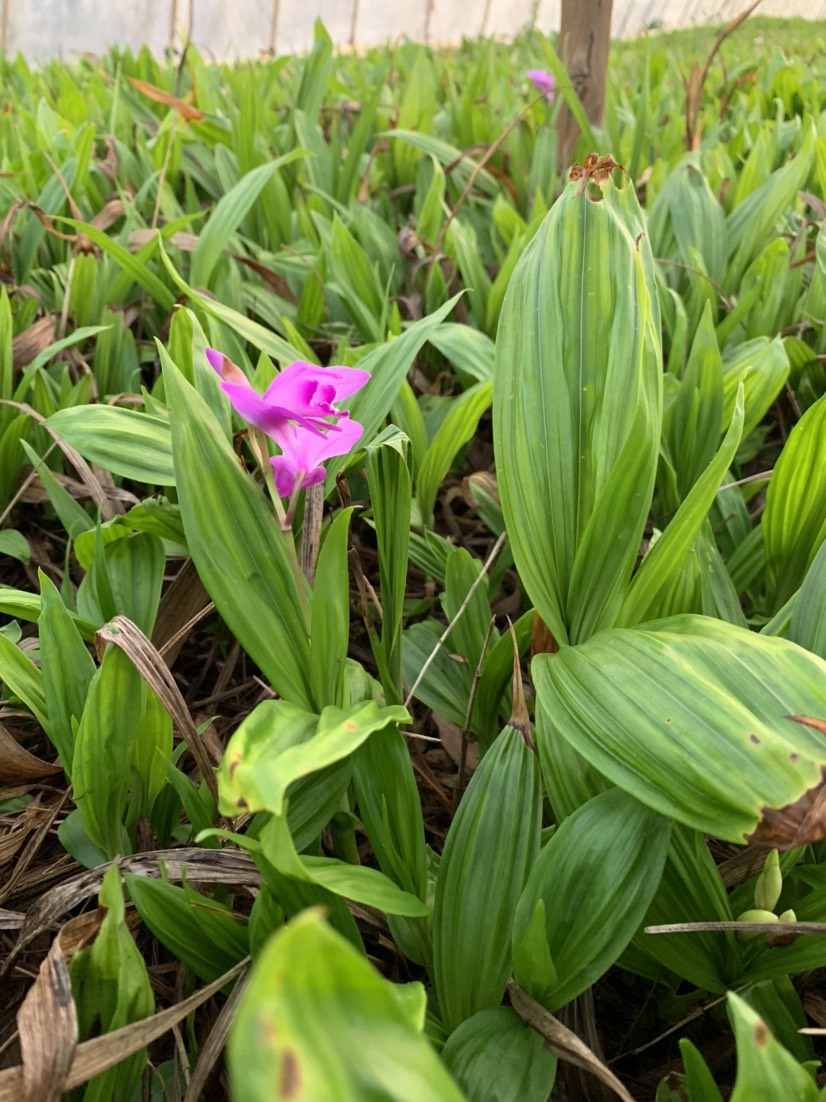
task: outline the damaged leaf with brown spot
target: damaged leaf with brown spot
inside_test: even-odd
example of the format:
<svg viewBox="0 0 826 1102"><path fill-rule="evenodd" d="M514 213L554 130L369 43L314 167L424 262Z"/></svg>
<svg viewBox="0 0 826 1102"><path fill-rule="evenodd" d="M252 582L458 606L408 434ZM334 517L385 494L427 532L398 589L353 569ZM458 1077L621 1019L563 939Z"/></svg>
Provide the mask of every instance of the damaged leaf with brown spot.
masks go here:
<svg viewBox="0 0 826 1102"><path fill-rule="evenodd" d="M740 844L747 841L784 850L826 837L826 739L798 716L825 714L826 662L787 640L760 635L708 617L678 616L636 628L604 631L578 647L564 646L557 655L538 655L533 662L534 681L557 733L607 778L665 816L716 837ZM540 759L547 759L554 749L540 727L537 736Z"/></svg>
<svg viewBox="0 0 826 1102"><path fill-rule="evenodd" d="M393 1102L465 1102L462 1093L423 1034L426 997L421 983L399 986L383 978L353 946L327 925L319 908L305 911L275 934L263 950L254 967L229 1038L228 1061L235 1096L247 1102L360 1102L369 1097Z"/></svg>

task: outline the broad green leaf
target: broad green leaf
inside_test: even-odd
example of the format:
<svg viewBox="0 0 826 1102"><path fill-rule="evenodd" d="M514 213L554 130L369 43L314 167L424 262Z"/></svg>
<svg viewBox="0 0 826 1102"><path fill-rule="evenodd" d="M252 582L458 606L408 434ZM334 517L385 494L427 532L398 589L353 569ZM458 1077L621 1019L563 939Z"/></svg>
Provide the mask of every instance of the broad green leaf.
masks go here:
<svg viewBox="0 0 826 1102"><path fill-rule="evenodd" d="M126 248L103 231L88 223L65 217L58 220L66 223L90 239L104 252L113 259L115 263L149 294L165 313L170 312L175 303L175 296L162 280L136 255L129 252Z"/></svg>
<svg viewBox="0 0 826 1102"><path fill-rule="evenodd" d="M199 287L209 286L212 273L229 241L258 198L266 184L281 167L307 155L305 150L297 148L248 172L231 190L221 197L204 228L200 232L198 243L192 255L190 273L190 284Z"/></svg>
<svg viewBox="0 0 826 1102"><path fill-rule="evenodd" d="M826 536L826 394L809 408L793 429L775 466L766 495L766 507L762 522L769 584L771 588L773 609L778 609L802 583L804 576Z"/></svg>
<svg viewBox="0 0 826 1102"><path fill-rule="evenodd" d="M432 526L433 508L438 491L458 452L474 436L480 418L490 406L492 395L492 382L478 384L452 400L450 408L428 447L418 473L416 489L416 495L423 524L428 527Z"/></svg>
<svg viewBox="0 0 826 1102"><path fill-rule="evenodd" d="M303 706L310 706L311 696L307 626L298 587L294 548L286 546L293 534L279 530L261 491L242 469L204 400L185 381L161 348L166 389L172 415L172 439L177 488L188 546L202 582L227 625L279 694Z"/></svg>
<svg viewBox="0 0 826 1102"><path fill-rule="evenodd" d="M727 1006L737 1045L737 1077L729 1102L779 1102L787 1099L791 1102L817 1102L821 1095L813 1077L777 1040L761 1017L737 994L730 992Z"/></svg>
<svg viewBox="0 0 826 1102"><path fill-rule="evenodd" d="M686 561L707 519L715 497L732 461L741 437L743 417L743 400L740 392L731 424L718 452L697 480L665 530L649 550L632 582L615 622L622 626L631 626L662 614L661 605L668 600L669 594L680 582Z"/></svg>
<svg viewBox="0 0 826 1102"><path fill-rule="evenodd" d="M726 220L728 256L725 284L727 289L736 290L747 267L756 254L765 247L767 237L771 234L783 212L791 206L797 193L805 184L813 165L817 132L811 116L805 116L801 126L803 134L799 152L789 163L777 170L742 202Z"/></svg>
<svg viewBox="0 0 826 1102"><path fill-rule="evenodd" d="M328 705L339 706L343 705L344 664L348 653L350 618L348 557L349 525L353 509L349 508L337 514L326 534L317 563L311 605L310 677L314 704L319 712Z"/></svg>
<svg viewBox="0 0 826 1102"><path fill-rule="evenodd" d="M106 405L87 405L58 410L46 422L49 427L87 459L122 477L146 484L161 486L174 486L175 478L172 456L172 440L169 422L158 417L119 407Z"/></svg>
<svg viewBox="0 0 826 1102"><path fill-rule="evenodd" d="M667 852L671 824L616 787L593 798L564 820L534 863L516 910L513 931L516 982L552 1012L567 1004L608 970L631 940L659 884ZM518 950L528 933L538 903L542 902L545 922L544 932L553 970L549 976L532 967L531 954Z"/></svg>
<svg viewBox="0 0 826 1102"><path fill-rule="evenodd" d="M560 736L609 779L663 815L720 838L741 844L749 838L782 848L801 843L789 807L804 796L811 799L820 784L826 757L822 736L787 717L821 715L824 662L786 640L757 635L710 618L683 615L634 630L620 629L603 632L578 647L563 647L557 655L539 655L533 662L534 682Z"/></svg>
<svg viewBox="0 0 826 1102"><path fill-rule="evenodd" d="M687 923L730 922L734 920L727 893L716 864L703 834L675 823L672 828L668 853L659 887L645 915L643 926ZM656 972L662 964L678 977L699 988L720 994L741 981L743 969L740 945L732 931L712 931L697 929L690 934L664 934L648 935L640 931L633 944L655 962Z"/></svg>
<svg viewBox="0 0 826 1102"><path fill-rule="evenodd" d="M154 1010L154 997L144 961L129 931L118 870L112 865L104 876L97 903L104 917L92 945L77 952L71 962L72 996L77 1007L79 1040L83 1041L114 1031L150 1016ZM140 1050L90 1080L83 1093L83 1102L107 1102L130 1093L137 1084L146 1059L146 1050Z"/></svg>
<svg viewBox="0 0 826 1102"><path fill-rule="evenodd" d="M297 855L286 817L275 813L267 823L260 834L260 851L265 861L282 876L294 882L311 884L333 894L380 910L389 915L399 915L411 918L426 918L429 914L429 907L416 896L398 887L395 882L374 868L333 858Z"/></svg>
<svg viewBox="0 0 826 1102"><path fill-rule="evenodd" d="M41 599L39 595L16 589L11 587L0 585L0 612L5 615L36 623L41 613ZM93 641L98 626L70 611L70 615L82 638L88 642Z"/></svg>
<svg viewBox="0 0 826 1102"><path fill-rule="evenodd" d="M43 691L49 720L48 731L50 740L59 754L67 776L71 777L74 748L73 723L79 723L82 716L90 684L95 674L95 665L67 608L52 581L41 571L39 575L41 590L38 630Z"/></svg>
<svg viewBox="0 0 826 1102"><path fill-rule="evenodd" d="M16 559L25 564L29 563L31 552L29 542L21 532L15 529L2 529L0 533L0 557L6 556Z"/></svg>
<svg viewBox="0 0 826 1102"><path fill-rule="evenodd" d="M746 341L725 352L722 358L723 408L723 428L728 427L734 414L739 386L742 382L744 390L744 418L743 435L744 439L757 428L782 389L789 373L789 359L780 336L770 340L765 336Z"/></svg>
<svg viewBox="0 0 826 1102"><path fill-rule="evenodd" d="M49 724L41 670L10 638L0 632L0 684L4 685L7 692L18 698L23 705L29 709L46 732L49 730Z"/></svg>
<svg viewBox="0 0 826 1102"><path fill-rule="evenodd" d="M433 973L443 1022L449 1032L480 1011L500 1004L511 969L511 931L517 902L538 852L541 820L541 794L538 763L517 726L506 725L477 768L460 803L447 836L439 869L433 915Z"/></svg>
<svg viewBox="0 0 826 1102"><path fill-rule="evenodd" d="M460 1025L450 1036L441 1054L441 1059L471 1102L546 1102L552 1089L556 1071L556 1059L546 1051L541 1036L525 1024L511 1007L496 1007L480 1012Z"/></svg>
<svg viewBox="0 0 826 1102"><path fill-rule="evenodd" d="M399 706L380 708L371 699L346 710L333 707L324 708L320 718L286 701L264 701L243 721L232 736L219 771L219 793L222 814L235 815L241 806L250 811L265 810L281 815L287 790L293 782L347 757L368 737L388 724L409 721L407 710Z"/></svg>
<svg viewBox="0 0 826 1102"><path fill-rule="evenodd" d="M111 859L127 851L128 841L122 824L130 782L128 769L144 713L146 687L132 662L120 648L109 645L100 667L91 681L85 706L76 735L72 768L72 780L75 802L81 814L85 830L91 841Z"/></svg>
<svg viewBox="0 0 826 1102"><path fill-rule="evenodd" d="M423 813L410 755L404 738L395 724L390 724L366 740L353 755L353 781L359 815L381 870L401 888L422 900L426 900L428 888ZM404 931L393 929L394 938L407 955L425 964L430 954L428 931L419 927Z"/></svg>
<svg viewBox="0 0 826 1102"><path fill-rule="evenodd" d="M685 1080L691 1102L723 1102L722 1096L714 1081L712 1074L699 1051L688 1039L680 1039L679 1045L686 1073Z"/></svg>
<svg viewBox="0 0 826 1102"><path fill-rule="evenodd" d="M70 538L74 539L84 532L90 531L95 527L95 523L91 517L57 480L46 464L25 440L21 440L21 445L32 463L55 511Z"/></svg>
<svg viewBox="0 0 826 1102"><path fill-rule="evenodd" d="M179 887L164 880L159 881L145 876L126 874L124 878L128 892L146 926L162 944L192 972L206 982L212 982L235 965L247 955L249 949L246 917L235 913L216 899L207 897L186 886Z"/></svg>
<svg viewBox="0 0 826 1102"><path fill-rule="evenodd" d="M151 636L160 601L166 559L162 542L158 537L145 532L137 532L107 543L101 541L100 548L78 590L77 598L78 610L84 617L100 625L118 615L124 615L137 625L145 635Z"/></svg>
<svg viewBox="0 0 826 1102"><path fill-rule="evenodd" d="M273 936L256 963L229 1036L228 1061L233 1094L247 1102L286 1102L299 1091L314 1102L364 1102L368 1097L393 1102L463 1102L464 1097L421 1032L426 998L419 983L402 988L385 979L349 944L325 924L319 910L309 911L293 920Z"/></svg>
<svg viewBox="0 0 826 1102"><path fill-rule="evenodd" d="M826 659L826 543L822 543L805 576L792 612L791 620L786 637L790 640L811 651L821 658Z"/></svg>
<svg viewBox="0 0 826 1102"><path fill-rule="evenodd" d="M407 460L407 438L400 434L384 439L383 435L367 447L367 472L377 541L381 608L381 646L386 674L382 679L386 698L390 703L400 703L402 699L402 615L407 581L411 499L411 480Z"/></svg>
<svg viewBox="0 0 826 1102"><path fill-rule="evenodd" d="M450 363L459 373L479 382L487 382L493 379L495 348L493 341L485 334L468 326L451 323L444 323L429 336L428 340Z"/></svg>
<svg viewBox="0 0 826 1102"><path fill-rule="evenodd" d="M660 436L662 372L657 301L652 299L653 261L633 186L617 187L608 179L601 186L602 201L597 202L576 182L569 184L524 253L510 284L500 319L494 386L494 437L499 491L513 554L523 585L543 621L557 641L580 640L613 622L626 591L651 502Z"/></svg>
<svg viewBox="0 0 826 1102"><path fill-rule="evenodd" d="M374 349L358 362L358 367L372 374L368 384L356 393L348 404L351 416L364 426L363 440L367 444L380 429L418 352L454 307L460 296L456 295L437 310L413 324L399 336ZM327 489L333 485L335 474L341 467L345 459L332 459L328 464Z"/></svg>
<svg viewBox="0 0 826 1102"><path fill-rule="evenodd" d="M715 455L721 430L723 405L723 391L721 373L721 357L713 327L711 307L707 304L693 340L691 350L678 393L664 417L664 433L670 455L676 468L677 484L680 500L686 496Z"/></svg>

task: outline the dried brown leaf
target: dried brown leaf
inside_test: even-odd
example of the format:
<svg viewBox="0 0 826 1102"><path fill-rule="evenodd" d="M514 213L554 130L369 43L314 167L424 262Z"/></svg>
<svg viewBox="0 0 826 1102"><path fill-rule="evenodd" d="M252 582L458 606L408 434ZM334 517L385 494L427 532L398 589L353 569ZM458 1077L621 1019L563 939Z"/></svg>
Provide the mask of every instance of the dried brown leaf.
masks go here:
<svg viewBox="0 0 826 1102"><path fill-rule="evenodd" d="M152 642L170 668L186 641L189 630L215 608L210 599L191 560L187 560L162 598L152 634Z"/></svg>
<svg viewBox="0 0 826 1102"><path fill-rule="evenodd" d="M0 930L15 930L21 927L25 919L25 914L22 912L7 910L0 907Z"/></svg>
<svg viewBox="0 0 826 1102"><path fill-rule="evenodd" d="M46 422L46 418L27 404L10 400L0 400L0 405L8 405L33 418L52 436L76 471L86 487L90 497L101 511L101 520L111 520L120 511L108 497L100 483L95 477L89 464L80 454L57 434Z"/></svg>
<svg viewBox="0 0 826 1102"><path fill-rule="evenodd" d="M243 961L205 988L174 1006L145 1019L78 1045L63 1088L71 1089L84 1083L149 1045L222 989L225 985L247 968L249 959ZM0 1102L21 1102L20 1096L25 1084L23 1068L19 1066L0 1072ZM27 1102L44 1102L40 1096L25 1096Z"/></svg>
<svg viewBox="0 0 826 1102"><path fill-rule="evenodd" d="M62 766L44 761L23 748L4 725L0 722L0 779L6 781L23 781L36 779L62 772Z"/></svg>
<svg viewBox="0 0 826 1102"><path fill-rule="evenodd" d="M222 1009L207 1039L199 1049L197 1062L189 1081L183 1102L198 1102L202 1095L206 1083L226 1044L228 1033L239 1002L247 983L247 975L240 976Z"/></svg>
<svg viewBox="0 0 826 1102"><path fill-rule="evenodd" d="M172 881L187 879L194 882L258 886L261 882L261 875L249 855L235 849L209 850L192 846L132 855L119 860L118 867L124 872L160 878L162 865L165 875ZM71 910L99 892L104 876L110 866L108 864L84 871L69 879L65 879L41 896L27 912L15 945L0 967L0 979L8 973L20 953L36 938Z"/></svg>
<svg viewBox="0 0 826 1102"><path fill-rule="evenodd" d="M185 121L202 121L204 117L203 113L189 103L155 86L132 77L126 77L130 84L138 91L151 100L172 107Z"/></svg>
<svg viewBox="0 0 826 1102"><path fill-rule="evenodd" d="M65 1089L66 1078L77 1048L78 1026L67 963L79 945L76 928L78 923L74 920L66 925L54 940L47 956L41 965L36 981L28 992L17 1016L22 1065L23 1095L26 1102L59 1102ZM88 916L82 916L84 921L84 940L88 935Z"/></svg>
<svg viewBox="0 0 826 1102"><path fill-rule="evenodd" d="M625 1102L634 1102L633 1098L615 1075L584 1043L580 1038L511 980L507 986L512 1006L523 1020L543 1037L547 1050L559 1059L566 1061L589 1072L615 1092Z"/></svg>
<svg viewBox="0 0 826 1102"><path fill-rule="evenodd" d="M132 231L129 236L126 246L132 251L137 251L159 234L157 229L146 228ZM168 242L184 252L193 252L198 244L199 238L196 234L179 231L168 238Z"/></svg>
<svg viewBox="0 0 826 1102"><path fill-rule="evenodd" d="M12 347L13 369L19 369L30 363L44 350L55 341L55 319L50 315L46 315L33 322L14 339Z"/></svg>
<svg viewBox="0 0 826 1102"><path fill-rule="evenodd" d="M186 743L212 795L217 799L217 782L213 765L209 758L181 693L160 653L138 627L126 617L117 616L96 633L96 643L109 642L119 647L127 656L146 682L155 692L172 718L173 722Z"/></svg>

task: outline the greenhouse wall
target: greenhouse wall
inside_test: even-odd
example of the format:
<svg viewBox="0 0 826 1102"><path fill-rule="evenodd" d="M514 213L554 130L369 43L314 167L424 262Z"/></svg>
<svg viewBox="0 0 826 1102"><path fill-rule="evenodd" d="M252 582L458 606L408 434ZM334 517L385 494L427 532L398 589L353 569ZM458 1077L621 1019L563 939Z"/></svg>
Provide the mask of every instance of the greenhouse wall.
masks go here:
<svg viewBox="0 0 826 1102"><path fill-rule="evenodd" d="M304 51L311 44L314 19L321 18L336 43L358 49L405 37L445 45L459 42L463 36L486 35L508 37L533 24L548 32L559 29L561 0L316 0L316 4L292 0L105 0L0 0L0 50L35 60L57 57L67 60L85 53L100 53L114 42L135 48L145 42L157 53L188 38L201 50L220 59L253 57L268 53ZM614 37L633 37L647 30L671 29L732 19L748 5L742 0L614 0L612 31ZM826 0L762 0L759 14L826 20Z"/></svg>

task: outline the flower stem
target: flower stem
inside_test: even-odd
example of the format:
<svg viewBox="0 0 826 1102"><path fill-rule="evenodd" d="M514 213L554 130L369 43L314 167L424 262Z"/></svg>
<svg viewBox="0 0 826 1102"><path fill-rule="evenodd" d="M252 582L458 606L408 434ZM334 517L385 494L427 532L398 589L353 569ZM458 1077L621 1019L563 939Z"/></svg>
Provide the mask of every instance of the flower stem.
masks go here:
<svg viewBox="0 0 826 1102"><path fill-rule="evenodd" d="M275 484L274 472L269 461L269 451L264 433L260 430L250 427L248 434L248 440L254 455L262 471L273 506L278 526L284 538L287 554L294 578L308 634L310 629L310 608L307 590L307 581L300 567L291 525L295 507L294 499L296 495L295 489L290 502L290 512L286 514Z"/></svg>

